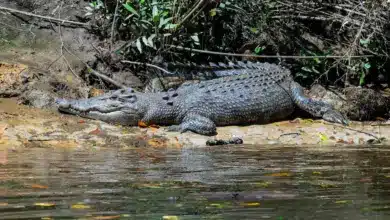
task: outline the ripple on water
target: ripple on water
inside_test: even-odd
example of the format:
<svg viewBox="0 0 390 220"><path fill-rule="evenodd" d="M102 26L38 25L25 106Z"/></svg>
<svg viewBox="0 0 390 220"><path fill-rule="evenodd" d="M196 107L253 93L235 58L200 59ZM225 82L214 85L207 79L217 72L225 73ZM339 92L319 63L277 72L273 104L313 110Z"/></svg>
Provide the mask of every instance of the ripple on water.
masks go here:
<svg viewBox="0 0 390 220"><path fill-rule="evenodd" d="M278 147L266 148L259 146L230 147L214 147L199 149L149 149L120 150L114 148L91 151L70 149L52 149L34 148L21 151L0 151L0 219L77 219L161 219L164 215L177 216L181 219L264 219L385 219L390 213L390 146L370 147L335 147L331 148L319 147Z"/></svg>

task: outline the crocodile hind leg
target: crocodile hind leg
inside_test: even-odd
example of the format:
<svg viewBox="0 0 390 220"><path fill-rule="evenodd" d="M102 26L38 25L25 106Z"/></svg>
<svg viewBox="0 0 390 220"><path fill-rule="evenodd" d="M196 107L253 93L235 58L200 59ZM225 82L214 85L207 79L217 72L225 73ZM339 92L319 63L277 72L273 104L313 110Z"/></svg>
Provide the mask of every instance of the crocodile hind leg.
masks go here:
<svg viewBox="0 0 390 220"><path fill-rule="evenodd" d="M187 131L191 131L199 134L212 136L217 134L216 130L216 126L214 122L210 119L206 117L202 116L198 114L192 114L190 113L185 116L181 124L169 126L167 129L169 131L178 131L182 133L186 132Z"/></svg>
<svg viewBox="0 0 390 220"><path fill-rule="evenodd" d="M349 123L348 119L341 114L341 113L336 110L329 104L322 101L312 100L314 99L309 98L304 95L303 89L299 84L295 82L291 82L290 86L292 97L294 101L295 104L300 108L306 111L316 117L320 117L327 121L334 123L345 124L343 125L348 125Z"/></svg>

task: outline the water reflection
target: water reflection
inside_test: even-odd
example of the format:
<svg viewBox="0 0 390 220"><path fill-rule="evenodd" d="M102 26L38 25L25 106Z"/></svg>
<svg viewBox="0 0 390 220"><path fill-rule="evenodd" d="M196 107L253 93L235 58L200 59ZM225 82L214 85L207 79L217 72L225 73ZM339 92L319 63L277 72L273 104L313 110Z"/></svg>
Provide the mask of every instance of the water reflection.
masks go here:
<svg viewBox="0 0 390 220"><path fill-rule="evenodd" d="M383 146L351 147L297 147L233 146L231 147L214 147L198 149L143 149L123 150L112 148L93 151L87 151L71 149L27 149L19 152L1 151L0 180L0 219L78 219L160 219L167 215L177 216L182 219L385 219L390 213L390 147Z"/></svg>

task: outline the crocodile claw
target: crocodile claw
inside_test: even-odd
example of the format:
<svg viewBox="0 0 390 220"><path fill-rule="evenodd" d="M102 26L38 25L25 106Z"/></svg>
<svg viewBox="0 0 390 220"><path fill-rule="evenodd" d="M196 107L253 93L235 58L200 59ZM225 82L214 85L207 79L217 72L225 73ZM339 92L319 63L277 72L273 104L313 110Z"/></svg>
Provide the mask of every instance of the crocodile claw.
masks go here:
<svg viewBox="0 0 390 220"><path fill-rule="evenodd" d="M335 110L328 110L322 117L323 119L329 122L341 124L345 125L349 125L349 120L339 112Z"/></svg>

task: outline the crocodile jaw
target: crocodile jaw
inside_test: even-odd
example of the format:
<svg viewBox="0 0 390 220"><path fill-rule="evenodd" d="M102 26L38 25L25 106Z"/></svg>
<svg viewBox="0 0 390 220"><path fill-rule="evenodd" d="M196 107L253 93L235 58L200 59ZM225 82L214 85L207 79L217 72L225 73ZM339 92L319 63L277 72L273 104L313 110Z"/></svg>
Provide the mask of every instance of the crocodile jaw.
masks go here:
<svg viewBox="0 0 390 220"><path fill-rule="evenodd" d="M58 105L58 111L79 116L86 118L104 121L115 124L135 126L143 117L136 105L134 98L128 99L129 96L125 97L119 95L112 96L112 94L105 95L92 98L79 100L73 100L57 99L56 102Z"/></svg>

